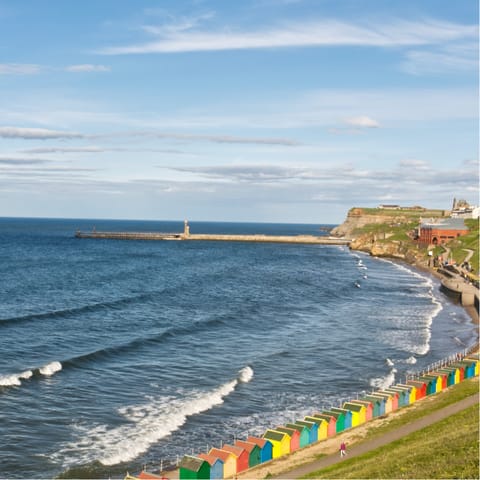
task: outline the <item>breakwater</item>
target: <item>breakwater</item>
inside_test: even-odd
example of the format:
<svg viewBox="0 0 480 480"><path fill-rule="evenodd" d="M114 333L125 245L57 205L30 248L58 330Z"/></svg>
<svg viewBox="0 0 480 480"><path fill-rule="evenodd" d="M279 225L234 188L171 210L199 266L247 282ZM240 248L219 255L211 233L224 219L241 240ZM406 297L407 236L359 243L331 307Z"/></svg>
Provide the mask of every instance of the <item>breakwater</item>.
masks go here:
<svg viewBox="0 0 480 480"><path fill-rule="evenodd" d="M235 242L277 243L309 244L332 245L350 245L349 239L324 236L304 235L275 235L253 234L246 235L230 234L197 234L150 232L113 232L99 231L85 232L77 231L74 237L82 239L104 239L127 240L152 240L163 241L167 240L188 241L212 241Z"/></svg>

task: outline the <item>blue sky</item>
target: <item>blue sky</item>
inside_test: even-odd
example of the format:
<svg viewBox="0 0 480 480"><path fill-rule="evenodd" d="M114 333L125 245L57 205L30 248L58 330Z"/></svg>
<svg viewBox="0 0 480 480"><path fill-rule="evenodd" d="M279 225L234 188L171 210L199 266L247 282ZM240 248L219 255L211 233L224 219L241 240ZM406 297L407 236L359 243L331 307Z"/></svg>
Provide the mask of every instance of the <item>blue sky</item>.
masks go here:
<svg viewBox="0 0 480 480"><path fill-rule="evenodd" d="M454 196L478 204L478 4L477 0L244 0L240 1L164 0L85 0L81 2L58 0L0 0L0 216L13 216L281 222L340 223L351 206L376 206L383 203L449 208Z"/></svg>

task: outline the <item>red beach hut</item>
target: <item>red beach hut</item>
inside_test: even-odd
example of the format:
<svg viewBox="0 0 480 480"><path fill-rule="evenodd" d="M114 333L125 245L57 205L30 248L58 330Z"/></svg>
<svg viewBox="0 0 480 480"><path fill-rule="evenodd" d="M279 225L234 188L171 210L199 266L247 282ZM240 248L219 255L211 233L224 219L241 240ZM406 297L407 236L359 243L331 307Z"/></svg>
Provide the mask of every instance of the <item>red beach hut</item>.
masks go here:
<svg viewBox="0 0 480 480"><path fill-rule="evenodd" d="M249 460L248 464L249 468L258 465L260 462L260 448L257 444L246 441L237 440L235 443L235 446L243 448L249 452Z"/></svg>
<svg viewBox="0 0 480 480"><path fill-rule="evenodd" d="M417 401L425 397L427 393L427 386L425 382L421 381L411 380L407 380L407 385L412 385L417 388L416 389L416 399Z"/></svg>

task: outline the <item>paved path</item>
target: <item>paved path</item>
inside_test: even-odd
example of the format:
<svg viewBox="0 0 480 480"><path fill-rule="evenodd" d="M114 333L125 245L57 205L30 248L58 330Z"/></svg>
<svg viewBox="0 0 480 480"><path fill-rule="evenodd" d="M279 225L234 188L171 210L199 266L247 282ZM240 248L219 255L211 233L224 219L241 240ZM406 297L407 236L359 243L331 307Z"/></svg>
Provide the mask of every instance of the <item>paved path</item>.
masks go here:
<svg viewBox="0 0 480 480"><path fill-rule="evenodd" d="M356 457L379 447L383 446L446 418L451 415L459 412L479 402L479 395L475 394L460 401L412 422L395 430L378 437L353 446L347 449L348 454L346 458ZM283 479L295 479L342 461L337 453L307 464L280 475L272 478Z"/></svg>

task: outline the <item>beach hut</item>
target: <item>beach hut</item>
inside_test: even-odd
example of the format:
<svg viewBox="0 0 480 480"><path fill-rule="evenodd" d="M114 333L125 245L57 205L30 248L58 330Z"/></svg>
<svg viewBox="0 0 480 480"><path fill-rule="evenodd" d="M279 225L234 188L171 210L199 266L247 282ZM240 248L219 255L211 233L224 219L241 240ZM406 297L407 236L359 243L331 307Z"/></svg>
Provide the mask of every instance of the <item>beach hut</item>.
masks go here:
<svg viewBox="0 0 480 480"><path fill-rule="evenodd" d="M223 464L223 472L224 478L232 477L232 476L236 475L236 471L237 461L234 455L230 452L221 449L213 448L209 450L209 454L222 460Z"/></svg>
<svg viewBox="0 0 480 480"><path fill-rule="evenodd" d="M477 356L471 355L468 356L464 358L464 361L468 361L473 363L474 365L474 374L475 376L479 376L479 363L480 363L478 355Z"/></svg>
<svg viewBox="0 0 480 480"><path fill-rule="evenodd" d="M210 464L202 458L186 455L182 459L179 465L179 479L203 479L210 480Z"/></svg>
<svg viewBox="0 0 480 480"><path fill-rule="evenodd" d="M290 452L297 451L300 447L300 433L298 430L282 426L279 426L274 429L278 431L282 432L288 435L290 440Z"/></svg>
<svg viewBox="0 0 480 480"><path fill-rule="evenodd" d="M300 448L302 448L310 444L310 431L306 426L300 425L293 423L288 423L287 422L286 427L290 428L295 429L299 432L299 444Z"/></svg>
<svg viewBox="0 0 480 480"><path fill-rule="evenodd" d="M367 396L361 398L360 401L366 402L370 402L372 405L372 414L373 418L379 417L385 413L384 404L385 406L385 399L381 398L381 399L373 397L366 395Z"/></svg>
<svg viewBox="0 0 480 480"><path fill-rule="evenodd" d="M399 396L398 392L389 392L385 389L383 389L376 392L375 393L377 394L389 396L391 398L391 402L392 410L393 411L397 410L399 406Z"/></svg>
<svg viewBox="0 0 480 480"><path fill-rule="evenodd" d="M209 454L201 453L196 456L206 461L210 464L210 480L220 480L224 478L224 466L223 461L219 458Z"/></svg>
<svg viewBox="0 0 480 480"><path fill-rule="evenodd" d="M406 384L414 386L416 389L416 401L417 401L423 398L427 395L427 386L425 382L418 380L407 380Z"/></svg>
<svg viewBox="0 0 480 480"><path fill-rule="evenodd" d="M416 388L414 385L404 384L397 384L396 387L400 388L404 388L409 391L409 404L413 404L417 399L417 393Z"/></svg>
<svg viewBox="0 0 480 480"><path fill-rule="evenodd" d="M260 448L257 444L246 441L238 440L235 442L235 446L243 448L247 451L249 455L248 466L250 468L255 466L261 463L260 456Z"/></svg>
<svg viewBox="0 0 480 480"><path fill-rule="evenodd" d="M387 401L387 397L379 395L378 396L375 392L370 394L365 397L370 400L375 399L379 400L381 402L380 407L380 409L381 415L385 415L391 411L391 400L390 398L390 403L388 406Z"/></svg>
<svg viewBox="0 0 480 480"><path fill-rule="evenodd" d="M436 393L440 392L443 388L442 383L442 378L433 374L432 372L429 373L424 375L420 378L430 380L432 383L432 393ZM428 388L427 386L427 390L428 392Z"/></svg>
<svg viewBox="0 0 480 480"><path fill-rule="evenodd" d="M272 458L274 459L290 453L290 439L287 434L273 430L269 429L264 433L263 437L267 439L271 442L273 447L272 452Z"/></svg>
<svg viewBox="0 0 480 480"><path fill-rule="evenodd" d="M336 432L337 434L345 430L345 415L342 413L337 412L330 410L326 410L321 413L323 414L332 416L336 418Z"/></svg>
<svg viewBox="0 0 480 480"><path fill-rule="evenodd" d="M247 438L247 442L253 443L257 445L260 449L260 463L263 463L272 460L272 452L273 448L272 444L269 440L258 437L250 436Z"/></svg>
<svg viewBox="0 0 480 480"><path fill-rule="evenodd" d="M466 379L471 378L475 376L475 365L476 367L475 361L469 360L465 358L461 362L457 362L455 365L460 364L464 369L464 379Z"/></svg>
<svg viewBox="0 0 480 480"><path fill-rule="evenodd" d="M335 436L336 434L336 423L337 419L333 416L320 413L314 413L312 416L315 418L324 419L327 423L327 435L328 437ZM304 418L307 419L307 417Z"/></svg>
<svg viewBox="0 0 480 480"><path fill-rule="evenodd" d="M350 402L346 402L343 404L343 408L352 411L352 425L353 427L357 426L366 422L366 410L365 406L357 404Z"/></svg>
<svg viewBox="0 0 480 480"><path fill-rule="evenodd" d="M236 459L236 473L239 473L243 471L248 469L249 465L249 452L245 449L241 447L227 444L222 446L222 450L228 451L234 455Z"/></svg>
<svg viewBox="0 0 480 480"><path fill-rule="evenodd" d="M409 405L410 394L408 390L400 387L394 386L385 389L386 393L387 392L397 393L398 397L398 407L403 407Z"/></svg>
<svg viewBox="0 0 480 480"><path fill-rule="evenodd" d="M443 372L436 371L432 371L427 374L427 376L430 376L437 377L437 392L441 391L446 388L447 388L447 375Z"/></svg>
<svg viewBox="0 0 480 480"><path fill-rule="evenodd" d="M344 428L345 430L351 428L352 428L352 412L348 410L346 410L342 408L337 407L333 407L329 410L331 411L341 413L344 415Z"/></svg>
<svg viewBox="0 0 480 480"><path fill-rule="evenodd" d="M365 407L365 420L366 422L370 421L373 417L373 406L372 402L368 401L360 400L351 400L350 403L356 404Z"/></svg>
<svg viewBox="0 0 480 480"><path fill-rule="evenodd" d="M328 437L328 433L329 423L325 419L314 416L308 416L304 418L304 421L311 422L315 423L317 426L317 439L318 441L326 439Z"/></svg>
<svg viewBox="0 0 480 480"><path fill-rule="evenodd" d="M438 371L445 374L447 377L447 387L449 387L459 382L459 376L458 369L454 368L446 367L439 369Z"/></svg>
<svg viewBox="0 0 480 480"><path fill-rule="evenodd" d="M385 398L386 401L385 406L385 412L386 414L390 413L395 410L394 406L398 407L398 397L397 395L397 400L395 404L393 396L389 394L384 391L376 391L372 394L375 396L379 396Z"/></svg>
<svg viewBox="0 0 480 480"><path fill-rule="evenodd" d="M435 378L429 377L425 375L423 375L418 378L418 380L424 382L426 385L426 392L427 396L430 395L435 394L437 390L436 391L437 383L437 379Z"/></svg>
<svg viewBox="0 0 480 480"><path fill-rule="evenodd" d="M304 420L298 420L293 423L303 426L307 428L309 432L309 439L310 443L314 443L318 441L318 426L316 423Z"/></svg>

